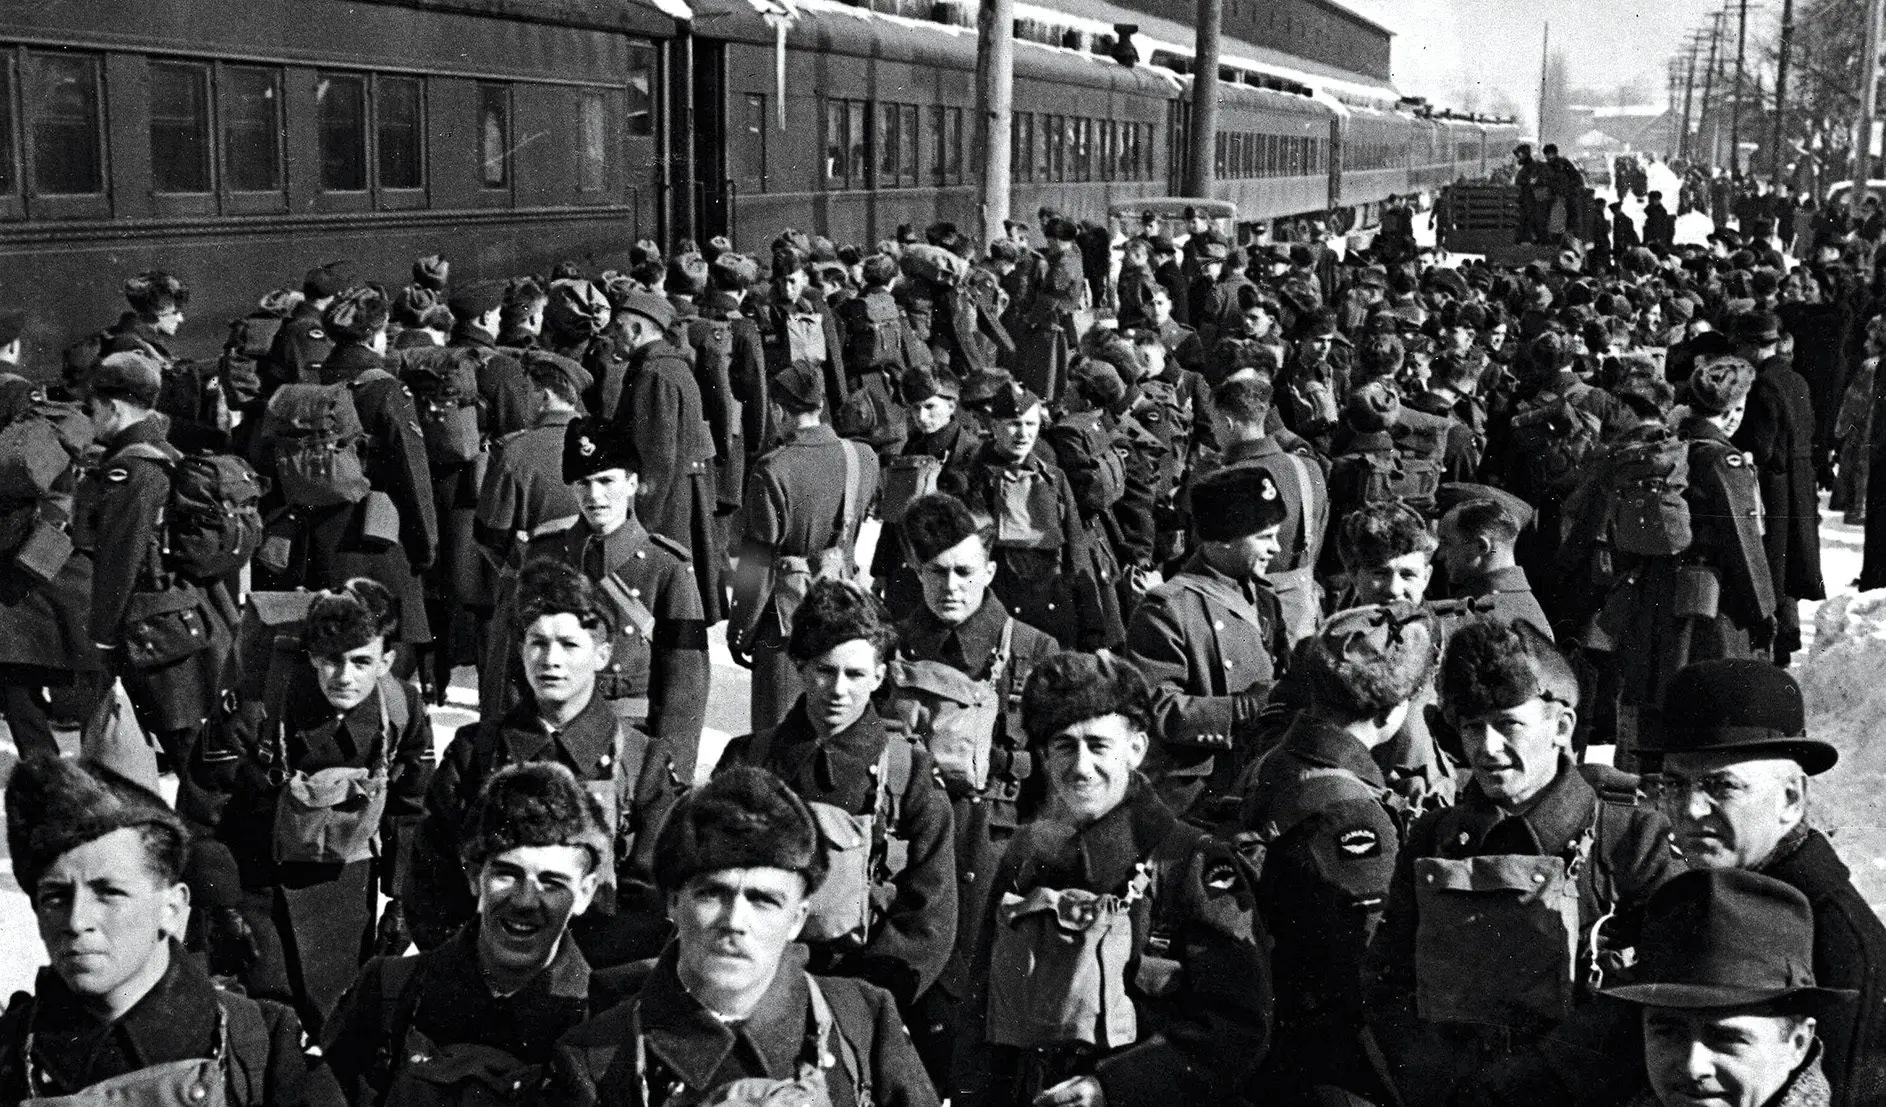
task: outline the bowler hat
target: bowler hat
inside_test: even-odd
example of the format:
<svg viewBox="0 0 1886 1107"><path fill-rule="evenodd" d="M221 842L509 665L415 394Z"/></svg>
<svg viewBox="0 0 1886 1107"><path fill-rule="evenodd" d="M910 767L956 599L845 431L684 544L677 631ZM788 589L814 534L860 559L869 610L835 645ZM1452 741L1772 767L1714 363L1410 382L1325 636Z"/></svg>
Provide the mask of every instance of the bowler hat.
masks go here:
<svg viewBox="0 0 1886 1107"><path fill-rule="evenodd" d="M1678 671L1667 687L1659 726L1644 744L1644 752L1662 754L1724 751L1795 759L1810 776L1822 773L1838 762L1838 749L1831 742L1806 735L1804 702L1800 687L1791 675L1767 662L1753 659L1720 659L1695 662Z"/></svg>
<svg viewBox="0 0 1886 1107"><path fill-rule="evenodd" d="M1710 1009L1764 1004L1784 999L1825 1003L1855 996L1854 990L1817 987L1813 969L1814 925L1810 903L1801 891L1775 878L1745 869L1692 870L1674 875L1653 893L1646 907L1631 984L1604 990L1606 995L1630 1002L1665 1008Z"/></svg>

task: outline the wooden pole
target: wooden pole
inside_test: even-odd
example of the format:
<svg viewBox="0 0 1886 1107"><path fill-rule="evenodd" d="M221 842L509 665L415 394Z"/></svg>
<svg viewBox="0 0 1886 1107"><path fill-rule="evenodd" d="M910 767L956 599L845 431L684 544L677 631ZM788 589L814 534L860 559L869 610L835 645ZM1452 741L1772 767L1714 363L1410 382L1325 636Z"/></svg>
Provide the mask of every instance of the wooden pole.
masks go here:
<svg viewBox="0 0 1886 1107"><path fill-rule="evenodd" d="M1549 57L1550 26L1548 21L1544 26L1542 41L1542 57L1537 110L1538 140L1541 146L1545 145L1549 140L1546 133L1546 104Z"/></svg>
<svg viewBox="0 0 1886 1107"><path fill-rule="evenodd" d="M1734 89L1731 98L1731 124L1730 171L1732 178L1740 176L1740 124L1742 97L1746 86L1745 71L1747 0L1738 0L1738 32Z"/></svg>
<svg viewBox="0 0 1886 1107"><path fill-rule="evenodd" d="M1872 175L1871 143L1874 119L1876 114L1882 13L1886 8L1886 0L1868 0L1864 42L1860 61L1861 79L1860 99L1861 111L1855 144L1854 182L1849 200L1849 211L1856 214L1868 192L1867 183Z"/></svg>
<svg viewBox="0 0 1886 1107"><path fill-rule="evenodd" d="M1197 0L1196 19L1196 36L1187 170L1185 178L1186 195L1198 198L1211 198L1215 191L1215 160L1218 108L1220 97L1218 76L1221 51L1223 0Z"/></svg>
<svg viewBox="0 0 1886 1107"><path fill-rule="evenodd" d="M1699 49L1698 42L1692 41L1689 45L1688 64L1684 95L1681 138L1678 154L1679 158L1687 158L1689 154L1689 138L1694 100L1696 65Z"/></svg>
<svg viewBox="0 0 1886 1107"><path fill-rule="evenodd" d="M1711 166L1718 165L1720 156L1720 132L1719 121L1713 120L1711 113L1711 101L1714 88L1714 81L1718 66L1718 55L1723 12L1718 11L1713 18L1708 66L1706 71L1702 106L1699 115L1699 133L1703 122L1715 122L1706 163Z"/></svg>
<svg viewBox="0 0 1886 1107"><path fill-rule="evenodd" d="M1793 14L1794 0L1784 0L1779 37L1775 94L1775 117L1773 123L1771 141L1771 177L1779 181L1783 171L1783 145L1786 136L1785 121L1787 109L1787 85L1793 38Z"/></svg>
<svg viewBox="0 0 1886 1107"><path fill-rule="evenodd" d="M1004 232L1010 213L1011 170L1013 112L1014 0L981 0L978 23L976 134L981 155L980 231L979 248L985 248Z"/></svg>

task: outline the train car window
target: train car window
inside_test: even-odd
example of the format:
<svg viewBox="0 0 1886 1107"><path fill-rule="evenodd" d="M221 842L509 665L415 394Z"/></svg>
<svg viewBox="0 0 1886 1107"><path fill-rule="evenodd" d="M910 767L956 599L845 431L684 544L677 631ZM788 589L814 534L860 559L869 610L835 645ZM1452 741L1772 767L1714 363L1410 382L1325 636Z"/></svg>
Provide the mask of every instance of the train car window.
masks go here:
<svg viewBox="0 0 1886 1107"><path fill-rule="evenodd" d="M609 162L609 144L602 93L587 87L576 96L576 123L579 147L577 152L576 187L577 192L601 192L608 178Z"/></svg>
<svg viewBox="0 0 1886 1107"><path fill-rule="evenodd" d="M479 128L480 182L485 189L506 189L510 186L511 118L511 95L508 86L482 84L479 88Z"/></svg>
<svg viewBox="0 0 1886 1107"><path fill-rule="evenodd" d="M1058 179L1076 181L1084 179L1084 172L1081 167L1082 152L1081 125L1083 121L1075 117L1064 117L1065 140L1065 174Z"/></svg>
<svg viewBox="0 0 1886 1107"><path fill-rule="evenodd" d="M1214 137L1214 175L1222 177L1225 173L1227 140L1229 136L1223 132L1219 132Z"/></svg>
<svg viewBox="0 0 1886 1107"><path fill-rule="evenodd" d="M0 55L0 205L8 205L2 209L17 215L12 206L16 206L20 188L13 112L15 82L12 56Z"/></svg>
<svg viewBox="0 0 1886 1107"><path fill-rule="evenodd" d="M1028 179L1027 157L1030 144L1032 121L1028 113L1017 112L1012 114L1010 132L1011 182L1020 182Z"/></svg>
<svg viewBox="0 0 1886 1107"><path fill-rule="evenodd" d="M321 74L317 80L316 97L321 158L321 187L329 192L358 192L367 190L366 137L366 80L361 76Z"/></svg>
<svg viewBox="0 0 1886 1107"><path fill-rule="evenodd" d="M923 125L916 104L898 104L897 109L897 184L904 188L914 188L923 181L922 155L918 152L923 149Z"/></svg>
<svg viewBox="0 0 1886 1107"><path fill-rule="evenodd" d="M98 195L104 192L104 168L97 59L85 56L31 52L27 55L31 77L30 124L33 188L37 195L52 196Z"/></svg>
<svg viewBox="0 0 1886 1107"><path fill-rule="evenodd" d="M737 159L740 187L747 192L766 192L768 183L767 140L768 104L766 96L759 94L746 94L744 98L744 116L741 126L745 144Z"/></svg>
<svg viewBox="0 0 1886 1107"><path fill-rule="evenodd" d="M630 137L652 137L656 133L657 57L654 44L635 42L630 45L628 53L628 100L625 130Z"/></svg>
<svg viewBox="0 0 1886 1107"><path fill-rule="evenodd" d="M210 73L208 65L153 61L149 70L149 138L153 189L160 193L210 193L213 188L210 149Z"/></svg>
<svg viewBox="0 0 1886 1107"><path fill-rule="evenodd" d="M222 69L218 84L218 112L221 129L222 187L232 192L273 192L282 189L280 74L274 70L229 66Z"/></svg>
<svg viewBox="0 0 1886 1107"><path fill-rule="evenodd" d="M375 83L375 106L376 154L379 187L383 189L416 190L425 187L423 145L424 136L422 86L418 79L379 76Z"/></svg>
<svg viewBox="0 0 1886 1107"><path fill-rule="evenodd" d="M898 160L900 150L901 116L897 105L881 103L877 105L877 131L879 163L877 182L879 187L894 187L899 183Z"/></svg>
<svg viewBox="0 0 1886 1107"><path fill-rule="evenodd" d="M833 99L826 102L826 139L825 178L828 187L842 189L847 187L848 158L847 113L844 101Z"/></svg>
<svg viewBox="0 0 1886 1107"><path fill-rule="evenodd" d="M873 183L870 178L871 158L871 142L875 139L869 129L868 102L861 100L851 100L846 102L849 151L848 188L870 188Z"/></svg>
<svg viewBox="0 0 1886 1107"><path fill-rule="evenodd" d="M963 181L963 133L964 111L958 107L937 107L936 112L936 128L935 145L937 160L936 183L943 185L960 185ZM1020 128L1011 126L1011 147Z"/></svg>

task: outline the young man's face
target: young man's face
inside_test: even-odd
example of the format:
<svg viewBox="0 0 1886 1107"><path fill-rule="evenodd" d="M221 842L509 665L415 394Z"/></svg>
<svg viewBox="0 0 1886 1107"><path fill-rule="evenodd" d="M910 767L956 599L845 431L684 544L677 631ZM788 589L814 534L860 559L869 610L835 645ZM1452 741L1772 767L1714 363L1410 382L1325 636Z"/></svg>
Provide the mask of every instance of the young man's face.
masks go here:
<svg viewBox="0 0 1886 1107"><path fill-rule="evenodd" d="M918 574L926 606L939 621L951 626L961 625L981 608L995 573L995 566L980 536L972 535L919 566Z"/></svg>
<svg viewBox="0 0 1886 1107"><path fill-rule="evenodd" d="M1220 553L1214 560L1225 572L1236 575L1241 580L1256 579L1264 575L1280 551L1281 524L1227 541L1210 543Z"/></svg>
<svg viewBox="0 0 1886 1107"><path fill-rule="evenodd" d="M1432 576L1432 561L1430 552L1418 550L1395 558L1379 565L1366 566L1351 575L1356 605L1384 604L1394 602L1421 603Z"/></svg>
<svg viewBox="0 0 1886 1107"><path fill-rule="evenodd" d="M1536 696L1513 707L1490 711L1455 721L1475 781L1487 797L1506 809L1517 809L1539 794L1558 775L1560 755L1569 748L1576 717L1574 708Z"/></svg>
<svg viewBox="0 0 1886 1107"><path fill-rule="evenodd" d="M187 886L169 883L154 872L142 833L127 827L73 847L53 861L39 881L32 901L39 931L53 969L67 987L82 998L121 1005L127 991L154 984L153 961L171 937L182 937L190 906Z"/></svg>
<svg viewBox="0 0 1886 1107"><path fill-rule="evenodd" d="M699 874L669 898L669 915L676 928L675 943L678 975L691 989L740 994L764 989L775 976L785 947L798 936L808 916L808 895L802 874L773 866L720 870Z"/></svg>
<svg viewBox="0 0 1886 1107"><path fill-rule="evenodd" d="M1746 1008L1692 1009L1648 1007L1642 1016L1646 1072L1651 1089L1661 1107L1758 1107L1770 1103L1804 1061L1814 1039L1815 1020L1774 1015Z"/></svg>
<svg viewBox="0 0 1886 1107"><path fill-rule="evenodd" d="M1077 825L1087 825L1114 810L1124 799L1134 772L1143 763L1149 739L1123 715L1111 714L1080 722L1052 736L1043 748L1051 802L1058 806L1063 816Z"/></svg>
<svg viewBox="0 0 1886 1107"><path fill-rule="evenodd" d="M957 401L943 395L934 395L925 399L915 407L913 417L918 429L925 434L933 434L945 428L954 417L957 409Z"/></svg>
<svg viewBox="0 0 1886 1107"><path fill-rule="evenodd" d="M311 655L310 659L320 690L331 706L342 712L351 710L366 700L372 693L380 680L391 672L395 654L387 645L383 636L376 636L367 644L337 655Z"/></svg>
<svg viewBox="0 0 1886 1107"><path fill-rule="evenodd" d="M993 421L991 425L992 442L995 450L998 454L1012 461L1023 461L1032 451L1040 434L1043 415L1042 407L1038 402L1016 418Z"/></svg>
<svg viewBox="0 0 1886 1107"><path fill-rule="evenodd" d="M588 850L580 846L557 845L518 847L487 858L475 873L473 884L479 918L478 951L482 964L515 972L545 965L552 959L571 919L586 911L603 876Z"/></svg>
<svg viewBox="0 0 1886 1107"><path fill-rule="evenodd" d="M621 467L604 471L571 483L571 488L584 519L597 534L608 535L620 528L632 514L634 502L639 489L639 476Z"/></svg>
<svg viewBox="0 0 1886 1107"><path fill-rule="evenodd" d="M172 306L159 311L156 315L153 325L156 330L167 336L174 336L185 319L184 311L180 307Z"/></svg>
<svg viewBox="0 0 1886 1107"><path fill-rule="evenodd" d="M859 720L870 705L871 698L886 678L887 667L874 645L863 639L854 639L842 643L799 666L808 719L819 734L829 736L847 730Z"/></svg>
<svg viewBox="0 0 1886 1107"><path fill-rule="evenodd" d="M526 627L520 644L526 679L540 710L551 710L568 704L587 703L593 693L596 678L609 664L613 647L597 632L583 626L575 614L565 612L541 616Z"/></svg>

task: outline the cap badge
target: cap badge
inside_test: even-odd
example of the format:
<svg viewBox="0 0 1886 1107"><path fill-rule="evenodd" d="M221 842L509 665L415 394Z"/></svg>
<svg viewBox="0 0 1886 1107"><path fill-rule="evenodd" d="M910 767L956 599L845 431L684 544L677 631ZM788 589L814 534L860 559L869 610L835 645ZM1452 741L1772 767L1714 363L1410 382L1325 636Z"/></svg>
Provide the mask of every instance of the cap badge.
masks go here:
<svg viewBox="0 0 1886 1107"><path fill-rule="evenodd" d="M582 456L587 457L593 456L597 451L597 447L591 438L587 436L579 436L579 452Z"/></svg>

